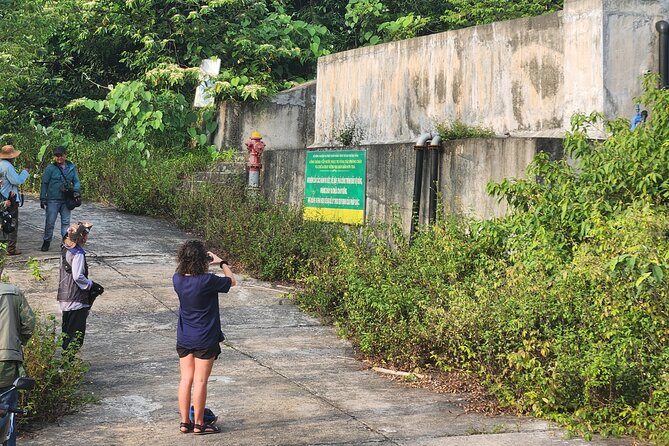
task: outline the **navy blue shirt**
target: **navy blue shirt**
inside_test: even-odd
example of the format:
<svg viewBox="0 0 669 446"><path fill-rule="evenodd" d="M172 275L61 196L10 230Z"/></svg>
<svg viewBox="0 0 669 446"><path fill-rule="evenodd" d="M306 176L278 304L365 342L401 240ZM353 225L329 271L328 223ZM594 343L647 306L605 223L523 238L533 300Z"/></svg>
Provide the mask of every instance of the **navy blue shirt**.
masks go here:
<svg viewBox="0 0 669 446"><path fill-rule="evenodd" d="M189 349L209 349L221 341L221 330L218 294L222 292L228 292L231 286L231 281L230 277L224 277L209 273L192 276L186 276L175 273L173 277L173 285L180 302L179 318L177 329L177 346Z"/></svg>

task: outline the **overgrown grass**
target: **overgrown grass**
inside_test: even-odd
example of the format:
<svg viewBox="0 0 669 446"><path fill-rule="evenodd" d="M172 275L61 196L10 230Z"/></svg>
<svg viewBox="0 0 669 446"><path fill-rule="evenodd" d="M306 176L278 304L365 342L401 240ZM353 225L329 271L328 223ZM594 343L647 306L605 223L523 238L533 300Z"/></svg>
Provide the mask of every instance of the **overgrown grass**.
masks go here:
<svg viewBox="0 0 669 446"><path fill-rule="evenodd" d="M492 129L479 126L473 126L465 124L458 120L452 120L454 121L440 122L436 123L436 129L443 140L469 139L474 138L490 138L496 136Z"/></svg>
<svg viewBox="0 0 669 446"><path fill-rule="evenodd" d="M640 101L652 107L653 125L630 132L629 123L621 120L605 123L612 136L602 143L587 140L586 127L598 124L598 115L574 117L574 131L565 139L565 150L580 162L577 170L564 161L552 162L540 154L528 169L528 180L505 181L488 189L507 199L515 211L507 217L489 221L466 221L444 216L434 226L421 228L410 245L403 239L389 241L368 231L366 238L340 240L330 274L316 274L306 281L306 290L297 297L301 305L330 319L367 354L408 368L428 366L472 371L484 379L502 403L518 411L559 421L579 434L632 435L666 446L669 442L669 236L669 93L650 87Z"/></svg>
<svg viewBox="0 0 669 446"><path fill-rule="evenodd" d="M593 431L610 435L632 434L666 444L669 419L666 413L668 382L667 350L669 294L665 280L648 279L640 283L648 262L667 270L669 214L665 208L652 211L647 207L633 208L612 221L599 221L587 243L580 246L572 261L556 265L543 247L527 258L537 263L513 262L506 256L489 255L494 250L488 228L448 218L420 231L411 245L399 243L402 249L389 249L387 241L372 235L365 240L348 239L339 243L339 254L329 273L316 275L306 282L306 290L296 298L302 306L333 320L363 353L406 369L434 366L447 370L470 370L485 380L503 404L522 412L559 421L588 437Z"/></svg>
<svg viewBox="0 0 669 446"><path fill-rule="evenodd" d="M174 211L174 216L180 225L201 234L208 244L233 259L260 279L283 281L294 281L298 278L311 273L316 265L321 263L323 258L329 255L331 240L344 229L334 224L303 221L300 209L289 205L271 203L261 196L247 193L245 183L239 178L232 178L227 182L220 184L195 184L181 195L179 205Z"/></svg>

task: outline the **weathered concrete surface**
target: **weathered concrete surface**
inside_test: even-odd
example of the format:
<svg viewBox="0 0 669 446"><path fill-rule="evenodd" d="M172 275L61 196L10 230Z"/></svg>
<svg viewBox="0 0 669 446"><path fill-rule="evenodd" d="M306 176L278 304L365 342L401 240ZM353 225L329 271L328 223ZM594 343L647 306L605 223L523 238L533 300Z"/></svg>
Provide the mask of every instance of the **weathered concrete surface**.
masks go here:
<svg viewBox="0 0 669 446"><path fill-rule="evenodd" d="M494 23L346 51L319 58L317 79L257 103L223 103L219 109L219 127L215 140L217 147L240 147L254 129L264 134L269 150L293 149L333 145L341 131L354 122L366 132L362 142L366 145L405 143L412 141L423 132L435 130L435 122L446 122L457 119L467 124L493 128L498 135L509 132L517 136L561 137L569 127L573 113L600 111L610 118L633 115L635 98L642 92L640 76L648 71L657 72L659 68L657 21L666 19L669 12L669 0L565 0L563 12ZM593 129L593 136L603 136L602 130Z"/></svg>
<svg viewBox="0 0 669 446"><path fill-rule="evenodd" d="M569 129L571 116L577 112L602 112L608 117L631 116L634 111L634 98L642 92L640 76L647 71L658 72L658 39L654 24L669 14L669 0L565 0L563 11L546 15L494 23L346 51L319 58L318 65L315 134L314 146L329 146L347 122L356 121L365 131L364 144L406 143L424 132L434 130L434 123L459 120L469 125L490 127L499 135L509 132L516 136L560 137Z"/></svg>
<svg viewBox="0 0 669 446"><path fill-rule="evenodd" d="M511 138L470 139L445 141L439 160L439 187L441 204L447 213L486 218L501 216L506 212L506 204L486 193L486 186L491 181L500 181L506 178L524 178L527 166L539 151L549 151L554 159L562 156L562 143L560 139L540 138ZM365 217L367 222L381 222L390 223L399 219L405 231L409 231L411 219L416 156L413 143L364 146L355 148L367 151ZM266 151L263 156L262 187L263 193L274 201L302 205L304 197L306 149ZM420 213L422 222L427 224L428 212L430 157L426 152L423 167L423 177Z"/></svg>
<svg viewBox="0 0 669 446"><path fill-rule="evenodd" d="M219 125L214 142L219 148L235 147L242 149L253 131L258 131L262 134L264 142L273 150L303 148L309 146L314 141L314 114L316 99L316 86L315 81L310 81L289 90L283 91L271 97L259 102L230 102L224 103L219 107L218 120Z"/></svg>
<svg viewBox="0 0 669 446"><path fill-rule="evenodd" d="M86 203L82 209L75 210L73 218L94 223L88 246L92 278L107 288L90 315L86 340L80 355L92 364L85 389L95 393L99 402L23 438L22 445L169 445L182 444L269 445L409 446L632 445L628 440L566 441L561 431L542 420L509 416L491 417L467 413L458 405L463 395L443 395L399 385L376 374L354 358L350 343L338 338L333 328L323 326L291 304L281 288L240 276L240 285L221 297L222 320L229 342L214 367L209 386L208 405L219 414L223 434L204 436L179 434L177 401L178 367L174 346L177 305L170 278L175 266L173 257L178 242L191 237L163 221L121 214L109 208ZM43 213L34 200L28 200L22 209L19 245L24 254L10 259L5 271L10 281L23 287L33 308L56 314L57 252L40 253ZM35 282L23 262L30 256L39 258L45 281Z"/></svg>
<svg viewBox="0 0 669 446"><path fill-rule="evenodd" d="M492 128L497 135L513 136L506 141L500 138L444 144L445 153L440 168L442 205L447 211L485 218L502 215L507 208L485 193L487 181L522 176L534 153L532 142L512 141L517 139L562 137L569 128L573 113L600 111L610 118L633 115L635 97L642 92L640 76L647 71L658 71L658 39L655 23L669 16L669 0L566 0L563 12L495 23L347 51L319 58L317 80L281 93L258 104L222 104L216 145L242 149L252 130L260 131L267 145L263 158L262 191L270 199L300 206L303 201L306 149L340 149L340 133L354 122L365 133L358 148L368 150L366 220L390 223L398 214L406 233L410 230L412 204L414 157L411 146L420 134L435 131L436 124L459 120L468 125ZM602 127L589 129L592 137L605 137ZM421 213L426 216L424 197Z"/></svg>

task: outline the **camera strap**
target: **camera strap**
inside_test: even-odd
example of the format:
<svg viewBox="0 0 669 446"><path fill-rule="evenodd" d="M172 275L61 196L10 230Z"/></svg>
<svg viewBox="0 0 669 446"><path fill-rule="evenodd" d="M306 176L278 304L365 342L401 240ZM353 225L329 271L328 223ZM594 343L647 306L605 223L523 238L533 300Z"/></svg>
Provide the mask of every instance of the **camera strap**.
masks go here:
<svg viewBox="0 0 669 446"><path fill-rule="evenodd" d="M70 190L70 186L66 177L64 174L64 169L55 163L54 163L59 170L64 182L64 190Z"/></svg>

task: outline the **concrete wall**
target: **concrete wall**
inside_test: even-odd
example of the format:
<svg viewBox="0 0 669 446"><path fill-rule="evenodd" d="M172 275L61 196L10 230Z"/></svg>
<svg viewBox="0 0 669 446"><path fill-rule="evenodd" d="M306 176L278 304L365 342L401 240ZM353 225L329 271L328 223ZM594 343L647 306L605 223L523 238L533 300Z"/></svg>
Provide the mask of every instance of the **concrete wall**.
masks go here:
<svg viewBox="0 0 669 446"><path fill-rule="evenodd" d="M549 152L554 159L562 156L561 140L536 138L493 138L489 139L471 139L446 142L440 158L440 191L446 211L484 218L499 216L506 212L506 205L485 193L486 185L491 181L500 181L505 178L523 178L526 167L538 151ZM415 166L415 152L413 143L362 146L358 148L367 150L367 178L366 221L378 221L391 222L394 217L399 217L405 229L409 230L412 209ZM263 157L262 189L271 200L302 205L304 194L306 152L311 149L295 149L291 150L266 151ZM425 156L421 203L421 222L427 222L429 181L428 177L429 161Z"/></svg>
<svg viewBox="0 0 669 446"><path fill-rule="evenodd" d="M311 81L289 90L280 93L263 101L243 103L223 103L219 109L219 127L214 142L219 147L236 147L242 149L253 131L259 131L269 150L276 150L302 148L309 146L314 141L314 114L316 98L316 86L315 81Z"/></svg>
<svg viewBox="0 0 669 446"><path fill-rule="evenodd" d="M265 194L274 200L302 205L306 149L338 148L337 134L353 121L365 131L361 148L367 149L367 220L390 221L394 211L399 213L406 229L410 226L415 158L413 143L420 134L434 130L436 123L457 119L469 125L490 127L500 136L508 134L512 137L446 142L440 165L440 188L445 209L485 218L503 214L507 208L485 193L486 183L509 177L521 177L536 151L560 152L560 144L549 138L564 136L573 113L599 111L610 117L633 115L635 98L641 91L640 74L658 69L656 21L669 18L669 0L565 0L564 10L554 14L497 23L353 50L319 58L317 80L258 104L227 104L222 107L217 145L241 147L254 129L262 133L267 146L263 159L262 186ZM427 176L426 172L422 214L426 216ZM593 137L604 136L601 132L593 131Z"/></svg>
<svg viewBox="0 0 669 446"><path fill-rule="evenodd" d="M434 129L436 122L446 122L457 119L467 124L490 127L499 135L507 133L516 136L562 136L570 127L570 117L575 112L600 111L611 117L632 115L634 99L641 91L640 75L648 70L657 71L657 34L654 25L669 12L669 0L566 0L564 11L553 14L496 23L343 52L320 58L318 63L315 146L332 144L345 122L356 121L368 132L362 143L388 143L412 141L420 134Z"/></svg>
<svg viewBox="0 0 669 446"><path fill-rule="evenodd" d="M444 122L456 118L466 123L491 127L501 134L511 130L535 130L560 128L562 112L558 107L558 97L562 95L561 67L563 63L563 42L560 35L561 14L543 16L482 26L358 49L321 58L318 65L315 145L327 145L333 142L338 128L348 121L356 120L367 132L363 141L389 143L413 141L420 134L434 129L436 122Z"/></svg>
<svg viewBox="0 0 669 446"><path fill-rule="evenodd" d="M635 99L641 92L640 76L649 71L658 72L658 36L654 24L669 17L669 0L566 0L563 14L564 64L564 96L562 100L564 105L563 128L569 130L569 119L574 112L602 111L607 117L633 116Z"/></svg>
<svg viewBox="0 0 669 446"><path fill-rule="evenodd" d="M492 181L499 182L506 178L525 178L525 170L538 152L547 152L554 160L563 156L562 139L542 138L493 138L489 139L478 139L450 141L445 143L441 161L440 191L443 197L443 204L447 212L454 214L461 214L483 218L489 218L503 215L508 207L504 201L500 203L497 198L487 194L486 189L488 183ZM426 209L422 211L427 215Z"/></svg>

